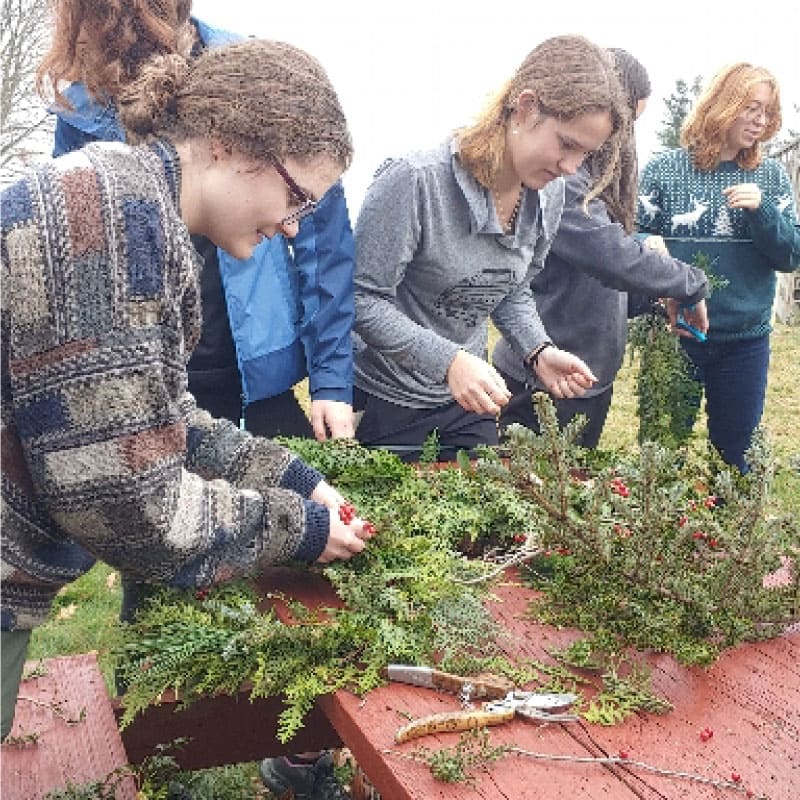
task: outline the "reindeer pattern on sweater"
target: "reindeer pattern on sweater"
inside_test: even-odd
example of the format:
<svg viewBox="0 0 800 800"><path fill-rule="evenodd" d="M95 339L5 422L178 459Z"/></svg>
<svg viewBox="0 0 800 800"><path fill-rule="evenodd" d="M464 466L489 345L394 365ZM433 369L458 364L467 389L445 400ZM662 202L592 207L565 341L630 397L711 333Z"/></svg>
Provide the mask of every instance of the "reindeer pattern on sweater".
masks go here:
<svg viewBox="0 0 800 800"><path fill-rule="evenodd" d="M771 312L776 286L776 271L794 271L800 264L800 238L793 190L787 173L778 160L766 158L753 170L742 169L735 162L725 161L712 170L701 170L695 166L688 150L676 149L656 156L643 168L638 189L637 222L640 231L663 237L672 256L691 264L699 252L709 257L713 274L727 283L714 291L708 301L710 326L709 339L720 340L755 337L769 333ZM755 183L763 194L759 209L729 208L724 189L744 183Z"/></svg>
<svg viewBox="0 0 800 800"><path fill-rule="evenodd" d="M765 201L775 206L780 213L796 218L792 188L787 175L778 162L767 158L754 170L742 170L733 162L724 162L715 170L703 171L694 166L687 151L680 149L667 152L651 161L643 171L640 183L637 213L640 222L646 229L667 237L720 237L752 240L744 209L730 209L722 192L725 188L741 183L757 183Z"/></svg>

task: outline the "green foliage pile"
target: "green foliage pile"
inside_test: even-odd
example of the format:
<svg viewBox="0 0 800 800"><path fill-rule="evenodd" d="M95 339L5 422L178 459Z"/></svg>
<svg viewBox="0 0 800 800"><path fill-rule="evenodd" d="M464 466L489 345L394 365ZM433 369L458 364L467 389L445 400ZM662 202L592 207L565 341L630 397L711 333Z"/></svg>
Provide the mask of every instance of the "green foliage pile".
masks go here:
<svg viewBox="0 0 800 800"><path fill-rule="evenodd" d="M638 442L658 442L671 449L676 449L685 445L691 436L693 424L699 408L702 394L701 386L693 377L691 363L681 347L678 338L670 332L665 319L657 313L651 312L634 319L629 326L629 340L631 358L639 358L639 370L636 380L636 392L638 404L639 427Z"/></svg>
<svg viewBox="0 0 800 800"><path fill-rule="evenodd" d="M538 619L555 624L575 626L591 635L593 648L607 657L621 654L626 647L670 653L685 664L710 664L723 649L748 639L775 635L800 614L800 579L795 568L786 585L766 587L763 579L800 553L800 531L795 521L766 514L773 462L760 430L747 456L753 467L747 476L717 463L714 474L703 474L701 466L686 464L672 450L646 442L636 457L620 460L589 478L582 474L577 448L569 446L575 430L558 431L552 405L539 398L537 409L544 428L541 437L518 425L511 432L510 463L489 466L496 477L518 487L522 494L549 511L547 522L539 529L538 540L544 551L528 565L530 581L544 593L533 609Z"/></svg>
<svg viewBox="0 0 800 800"><path fill-rule="evenodd" d="M652 311L629 322L629 352L632 360L639 358L639 370L636 378L637 414L639 420L638 443L656 442L667 448L676 449L683 447L689 442L702 395L701 385L695 378L692 364L680 344L679 338L669 330L665 313L659 313L659 306L654 306ZM726 285L727 281L718 277L712 270L712 263L706 253L698 252L693 255L692 264L705 272L709 282L709 296L715 289Z"/></svg>
<svg viewBox="0 0 800 800"><path fill-rule="evenodd" d="M280 718L278 735L282 742L291 739L318 696L346 687L362 694L383 682L379 671L389 662L430 663L436 655L447 660L469 654L477 658L495 654L498 631L483 603L491 584L492 561L467 558L461 550L483 546L507 551L534 537L539 509L512 489L492 481L472 470L409 467L390 453L367 450L352 442L333 441L319 444L305 440L290 440L288 444L310 463L322 470L357 506L361 514L375 523L379 533L364 553L346 563L333 564L323 570L347 608L311 612L295 602L291 608L297 624L283 625L272 610L259 611L260 601L247 583L231 584L199 596L173 591L160 593L148 603L135 624L128 626L119 652L122 677L127 685L123 726L168 688L177 690L186 703L204 694L233 693L246 680L252 682L252 696L283 696L287 706Z"/></svg>
<svg viewBox="0 0 800 800"><path fill-rule="evenodd" d="M748 638L773 635L800 612L800 582L795 571L788 585L766 589L762 578L800 551L798 528L764 514L771 477L771 459L761 439L749 454L753 469L746 477L724 469L706 475L661 446L647 442L635 458L611 453L588 453L575 445L579 420L559 429L551 400L544 395L536 399L542 434L514 425L503 449L485 451L479 461L439 470L434 465L408 466L388 452L367 450L352 442L293 440L289 444L306 460L326 473L376 526L379 534L359 557L323 569L345 607L311 612L296 602L290 605L296 624L283 625L246 583L224 586L205 596L167 591L151 601L125 633L120 668L127 686L123 725L167 689L176 689L186 702L205 694L234 692L247 680L254 696L283 696L286 706L280 718L278 736L284 742L292 738L318 696L346 687L362 694L382 683L381 669L390 662L440 665L458 673L500 663L499 632L485 608L486 597L504 564L528 561L527 575L543 593L531 611L541 620L579 628L589 634L584 646L584 665L593 659L606 675L607 697L592 711L600 722L630 707L650 707L651 699L640 683L618 670L625 648L653 649L672 654L686 664L708 664L724 648Z"/></svg>

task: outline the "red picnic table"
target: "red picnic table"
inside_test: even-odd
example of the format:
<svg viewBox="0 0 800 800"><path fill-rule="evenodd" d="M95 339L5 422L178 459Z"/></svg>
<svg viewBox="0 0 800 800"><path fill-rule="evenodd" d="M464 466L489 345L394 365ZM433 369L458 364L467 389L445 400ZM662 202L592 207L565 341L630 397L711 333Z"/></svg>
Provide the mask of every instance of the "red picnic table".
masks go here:
<svg viewBox="0 0 800 800"><path fill-rule="evenodd" d="M667 715L637 714L622 724L609 727L582 722L542 724L520 718L488 729L492 745L509 744L543 756L591 759L627 753L629 764L604 764L596 761L562 760L507 754L476 775L471 783L448 784L434 779L427 764L408 757L422 746L434 750L457 745L460 733L441 733L398 745L393 741L397 729L413 718L458 709L458 698L446 693L392 682L361 698L343 690L323 698L319 705L383 800L460 800L471 797L492 800L561 800L565 798L671 800L754 796L780 800L800 800L800 627L774 639L740 646L727 652L710 668L686 668L664 654L648 656L654 690L675 706ZM552 661L547 651L562 647L581 634L535 623L525 615L534 593L511 573L490 602L493 614L508 634L503 648L513 657ZM274 570L262 579L261 588L301 600L310 606L337 605L334 594L324 578L310 580L286 570ZM677 775L686 772L710 780L707 784ZM665 773L651 772L630 762L643 762ZM704 728L713 732L712 737L700 736Z"/></svg>
<svg viewBox="0 0 800 800"><path fill-rule="evenodd" d="M670 656L647 655L654 690L674 705L666 715L642 713L612 727L583 722L543 723L518 719L488 729L489 743L523 748L529 755L506 754L467 783L448 784L434 779L427 763L412 758L419 748L453 748L459 741L459 733L438 733L397 746L394 733L411 719L460 708L455 695L393 682L360 697L343 690L321 698L296 738L283 747L274 738L282 705L278 697L250 701L246 686L235 696L206 697L181 710L169 694L141 714L122 732L122 748L109 760L101 761L106 750L93 742L114 742L113 701L106 696L93 656L64 657L50 665L46 676L30 683L25 690L34 702L19 702L15 731L24 732L35 721L31 714L46 715L39 744L25 749L2 748L3 800L30 800L59 784L56 778L95 778L122 762L136 763L179 736L191 739L176 755L185 770L258 759L269 755L345 745L382 800L548 800L580 798L595 800L717 800L748 796L778 800L800 800L800 626L779 637L730 649L709 669L681 667ZM535 623L525 615L534 593L509 572L489 603L493 614L507 633L503 646L511 657L549 662L549 652L574 640L580 633ZM282 595L312 607L342 605L321 574L285 569L269 569L257 583L263 594ZM63 707L88 708L87 725L69 726L45 707ZM287 605L276 601L276 612L289 622ZM605 757L614 758L627 753L626 763L603 763ZM353 797L371 798L362 791ZM701 738L704 728L714 733ZM707 781L692 780L681 772Z"/></svg>

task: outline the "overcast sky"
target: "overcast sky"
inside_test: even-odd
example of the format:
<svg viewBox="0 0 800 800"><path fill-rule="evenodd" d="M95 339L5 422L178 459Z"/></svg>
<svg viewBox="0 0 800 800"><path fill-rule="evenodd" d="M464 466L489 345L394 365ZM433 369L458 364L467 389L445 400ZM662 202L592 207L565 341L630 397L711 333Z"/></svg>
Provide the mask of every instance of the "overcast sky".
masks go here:
<svg viewBox="0 0 800 800"><path fill-rule="evenodd" d="M640 0L564 0L557 2L502 0L494 3L471 0L291 0L193 0L194 14L203 20L239 33L284 40L306 49L323 63L339 94L353 134L357 154L344 180L354 218L374 170L386 157L434 147L453 129L471 120L492 93L510 77L528 52L546 37L563 34L579 33L606 47L623 47L648 68L654 93L637 129L640 163L659 145L655 135L664 115L663 98L671 94L679 77L689 82L698 74L707 80L722 66L743 59L771 69L781 85L785 126L800 130L800 114L793 109L800 99L800 4L796 0L736 6L716 0L676 0L665 4Z"/></svg>

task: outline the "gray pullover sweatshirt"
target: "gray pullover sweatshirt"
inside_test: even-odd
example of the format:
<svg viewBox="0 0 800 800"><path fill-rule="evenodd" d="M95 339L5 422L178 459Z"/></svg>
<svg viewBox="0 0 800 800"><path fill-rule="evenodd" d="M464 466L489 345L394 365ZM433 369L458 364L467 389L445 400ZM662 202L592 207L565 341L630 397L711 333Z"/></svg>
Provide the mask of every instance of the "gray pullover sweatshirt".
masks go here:
<svg viewBox="0 0 800 800"><path fill-rule="evenodd" d="M612 384L624 358L627 333L627 292L657 297L670 297L688 304L697 302L707 295L707 279L703 271L655 250L646 248L635 237L627 235L621 225L611 222L604 203L597 198L588 205L588 217L583 207L584 198L590 189L590 174L583 166L576 174L567 178L564 211L544 269L535 276L532 286L539 314L552 342L562 349L576 354L588 364L599 380L585 396L598 395ZM494 348L492 359L495 366L520 382L532 379L512 344L503 337Z"/></svg>
<svg viewBox="0 0 800 800"><path fill-rule="evenodd" d="M549 338L538 315L530 286L534 275L542 269L563 207L563 180L557 179L538 192L526 188L513 234L504 236L490 195L459 162L455 138L435 150L389 161L380 168L366 196L355 227L355 385L384 400L409 408L433 408L453 401L445 375L459 348L486 359L488 320L490 316L518 361Z"/></svg>

